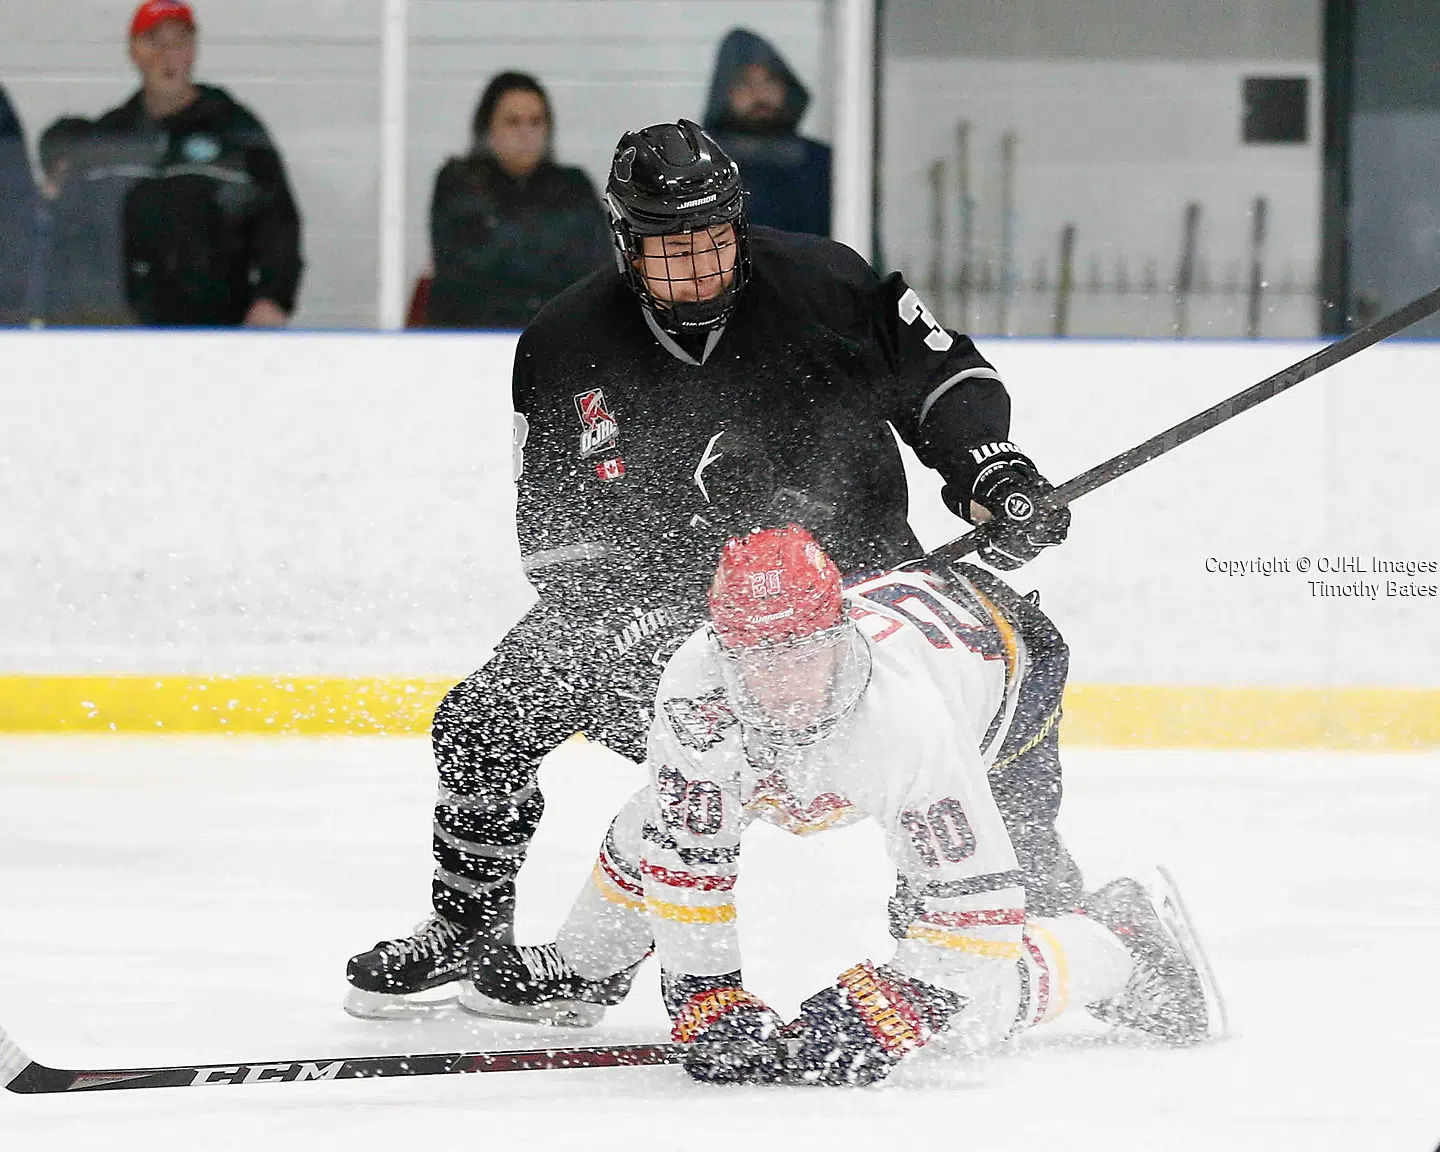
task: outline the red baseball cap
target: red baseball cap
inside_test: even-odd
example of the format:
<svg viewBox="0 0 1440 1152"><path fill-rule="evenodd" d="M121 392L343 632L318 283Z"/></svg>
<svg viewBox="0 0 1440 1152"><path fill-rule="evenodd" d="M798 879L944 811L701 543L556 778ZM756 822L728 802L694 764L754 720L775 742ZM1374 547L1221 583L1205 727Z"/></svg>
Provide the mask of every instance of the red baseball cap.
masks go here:
<svg viewBox="0 0 1440 1152"><path fill-rule="evenodd" d="M179 21L192 30L197 27L192 8L181 0L147 0L136 9L131 21L130 34L132 38L142 35L163 22L171 20Z"/></svg>

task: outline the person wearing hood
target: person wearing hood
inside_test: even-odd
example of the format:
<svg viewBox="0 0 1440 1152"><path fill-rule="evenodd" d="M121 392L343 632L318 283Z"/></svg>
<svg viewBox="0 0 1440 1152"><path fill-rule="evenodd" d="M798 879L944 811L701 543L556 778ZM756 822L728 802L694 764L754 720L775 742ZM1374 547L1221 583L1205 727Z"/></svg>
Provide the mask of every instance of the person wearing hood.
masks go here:
<svg viewBox="0 0 1440 1152"><path fill-rule="evenodd" d="M32 324L47 326L116 326L136 323L126 296L123 223L126 198L147 161L142 146L126 136L99 136L92 120L63 115L41 133L37 146L41 183L26 310Z"/></svg>
<svg viewBox="0 0 1440 1152"><path fill-rule="evenodd" d="M472 118L470 152L448 160L437 174L429 215L435 277L429 291L426 322L431 327L520 329L556 294L593 270L613 263L606 223L594 185L581 168L558 165L553 159L554 115L548 95L534 76L508 71L495 75L485 87Z"/></svg>
<svg viewBox="0 0 1440 1152"><path fill-rule="evenodd" d="M0 323L14 323L23 319L29 256L32 244L35 212L35 190L22 127L4 91L0 85Z"/></svg>
<svg viewBox="0 0 1440 1152"><path fill-rule="evenodd" d="M738 164L748 196L747 210L755 224L828 237L831 223L831 149L826 145L798 134L797 129L809 104L810 94L775 48L761 36L739 27L726 34L719 47L703 124Z"/></svg>
<svg viewBox="0 0 1440 1152"><path fill-rule="evenodd" d="M258 117L222 89L193 82L197 24L191 7L179 0L147 0L136 9L130 27L129 54L142 79L142 87L129 101L105 114L96 125L100 135L128 138L145 156L124 204L126 292L138 320L146 325L280 327L287 324L295 306L302 269L300 217L278 151Z"/></svg>

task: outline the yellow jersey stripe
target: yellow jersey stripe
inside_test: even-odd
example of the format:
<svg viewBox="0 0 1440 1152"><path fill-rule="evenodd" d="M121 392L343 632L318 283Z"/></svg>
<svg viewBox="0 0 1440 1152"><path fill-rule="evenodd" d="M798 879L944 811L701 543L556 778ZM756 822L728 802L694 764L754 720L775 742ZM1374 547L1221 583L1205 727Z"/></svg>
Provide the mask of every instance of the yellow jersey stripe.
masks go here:
<svg viewBox="0 0 1440 1152"><path fill-rule="evenodd" d="M933 944L950 949L990 958L1013 960L1022 956L1022 945L1018 942L993 940L950 931L912 924L906 931L906 938Z"/></svg>
<svg viewBox="0 0 1440 1152"><path fill-rule="evenodd" d="M644 904L651 915L672 922L688 924L712 924L733 922L736 918L736 909L733 903L708 906L693 906L667 902L648 896Z"/></svg>
<svg viewBox="0 0 1440 1152"><path fill-rule="evenodd" d="M1036 922L1032 921L1027 923L1025 930L1028 935L1039 942L1051 961L1054 978L1050 1004L1046 1012L1046 1019L1059 1015L1068 1007L1070 978L1067 955L1059 939L1048 929Z"/></svg>
<svg viewBox="0 0 1440 1152"><path fill-rule="evenodd" d="M1006 677L1007 685L1015 676L1018 665L1018 644L1014 628L1002 612L979 588L972 585L971 589L989 614L1003 645L1005 656Z"/></svg>
<svg viewBox="0 0 1440 1152"><path fill-rule="evenodd" d="M617 886L604 872L597 861L592 871L591 880L599 894L608 902L636 911L646 912L646 902Z"/></svg>

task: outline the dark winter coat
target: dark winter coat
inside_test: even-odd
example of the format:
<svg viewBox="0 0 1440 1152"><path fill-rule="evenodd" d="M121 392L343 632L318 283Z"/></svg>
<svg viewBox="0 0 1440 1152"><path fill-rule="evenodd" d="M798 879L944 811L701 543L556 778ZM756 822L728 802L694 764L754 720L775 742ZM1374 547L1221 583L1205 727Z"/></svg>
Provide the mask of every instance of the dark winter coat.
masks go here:
<svg viewBox="0 0 1440 1152"><path fill-rule="evenodd" d="M25 319L22 315L34 236L36 212L36 193L21 125L2 87L0 87L0 323L12 323Z"/></svg>
<svg viewBox="0 0 1440 1152"><path fill-rule="evenodd" d="M42 208L31 279L29 304L33 317L49 325L83 326L129 324L136 322L128 300L124 234L127 197L138 181L149 178L151 157L148 140L130 135L98 134L70 142L66 148L66 167L54 196Z"/></svg>
<svg viewBox="0 0 1440 1152"><path fill-rule="evenodd" d="M140 321L145 324L225 326L240 325L254 300L269 299L288 312L293 311L301 273L300 220L279 153L259 119L220 88L201 85L198 99L184 110L159 122L148 119L140 92L98 122L100 132L122 134L142 142L146 163L125 201L125 252L129 299Z"/></svg>
<svg viewBox="0 0 1440 1152"><path fill-rule="evenodd" d="M742 182L747 193L747 208L752 222L787 230L829 236L831 223L831 149L826 145L799 135L796 130L810 101L809 93L779 53L763 37L738 28L726 35L719 49L703 123L740 168ZM763 64L784 81L787 95L782 117L770 130L761 133L736 122L728 111L728 90L742 69L756 63Z"/></svg>
<svg viewBox="0 0 1440 1152"><path fill-rule="evenodd" d="M429 299L428 323L435 327L522 329L546 301L596 268L614 263L603 213L594 186L582 170L545 161L523 181L510 175L487 153L450 159L438 173L431 204L430 220L435 276Z"/></svg>

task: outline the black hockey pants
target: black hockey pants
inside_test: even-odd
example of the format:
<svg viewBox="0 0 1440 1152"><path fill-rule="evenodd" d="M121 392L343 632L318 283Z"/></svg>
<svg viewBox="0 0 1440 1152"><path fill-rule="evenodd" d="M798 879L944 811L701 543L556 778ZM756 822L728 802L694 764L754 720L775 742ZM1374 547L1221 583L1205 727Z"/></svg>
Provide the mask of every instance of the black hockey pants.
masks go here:
<svg viewBox="0 0 1440 1152"><path fill-rule="evenodd" d="M573 597L542 597L500 642L491 660L448 692L433 717L432 744L440 781L433 826L434 877L431 895L436 912L472 927L508 933L513 921L514 881L545 806L535 778L541 758L577 731L634 760L643 760L650 713L664 660L698 623L697 615L672 606L621 614Z"/></svg>
<svg viewBox="0 0 1440 1152"><path fill-rule="evenodd" d="M1062 696L1068 671L1068 648L1057 629L1033 601L1022 597L987 570L961 563L953 572L970 580L999 610L1023 639L1028 662L1020 685L1015 711L989 773L991 792L1012 841L1025 890L1027 916L1050 917L1073 911L1082 896L1082 875L1060 839L1055 826L1063 794L1058 738ZM890 904L891 933L902 939L920 908L921 897L901 876Z"/></svg>
<svg viewBox="0 0 1440 1152"><path fill-rule="evenodd" d="M1068 647L1060 633L1034 601L1021 596L987 570L963 563L957 569L981 590L1013 624L1025 643L1029 666L1021 682L1015 713L989 774L992 793L1012 840L1025 883L1028 914L1035 916L1056 916L1073 910L1082 896L1082 876L1054 827L1064 794L1058 742L1062 697L1068 673Z"/></svg>

